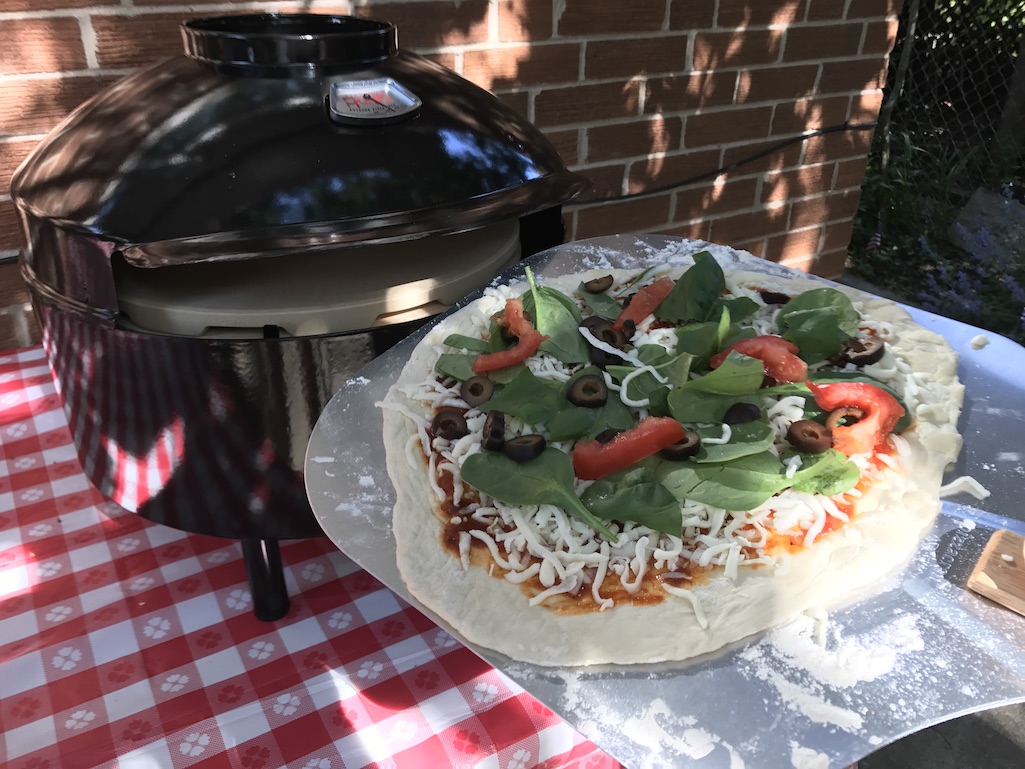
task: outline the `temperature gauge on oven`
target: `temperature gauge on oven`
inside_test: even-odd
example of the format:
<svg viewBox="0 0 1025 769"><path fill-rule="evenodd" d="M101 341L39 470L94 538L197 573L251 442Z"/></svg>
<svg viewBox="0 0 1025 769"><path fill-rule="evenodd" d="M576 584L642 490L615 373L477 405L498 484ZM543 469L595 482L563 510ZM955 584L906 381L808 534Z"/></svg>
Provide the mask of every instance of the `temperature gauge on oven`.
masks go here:
<svg viewBox="0 0 1025 769"><path fill-rule="evenodd" d="M345 80L332 83L329 96L329 108L331 119L338 124L376 126L414 117L422 105L421 99L390 77L365 80Z"/></svg>

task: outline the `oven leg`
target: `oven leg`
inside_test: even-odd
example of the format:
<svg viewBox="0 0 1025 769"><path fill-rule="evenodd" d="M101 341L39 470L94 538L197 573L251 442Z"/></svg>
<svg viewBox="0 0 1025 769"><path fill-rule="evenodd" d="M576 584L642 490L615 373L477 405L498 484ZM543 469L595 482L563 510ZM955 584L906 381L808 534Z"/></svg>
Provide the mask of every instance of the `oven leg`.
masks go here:
<svg viewBox="0 0 1025 769"><path fill-rule="evenodd" d="M289 611L290 603L285 584L279 545L278 541L274 539L243 538L241 541L250 588L254 604L254 614L258 619L269 622L279 619Z"/></svg>

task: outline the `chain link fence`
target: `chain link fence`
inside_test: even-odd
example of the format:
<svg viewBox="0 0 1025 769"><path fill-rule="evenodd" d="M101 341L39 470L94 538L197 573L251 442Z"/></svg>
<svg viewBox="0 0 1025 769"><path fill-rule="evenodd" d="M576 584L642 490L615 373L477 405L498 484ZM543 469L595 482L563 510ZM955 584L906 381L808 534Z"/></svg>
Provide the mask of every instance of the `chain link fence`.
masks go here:
<svg viewBox="0 0 1025 769"><path fill-rule="evenodd" d="M1025 47L1025 4L1018 0L905 0L898 38L890 60L886 92L850 248L851 269L857 276L909 302L1020 339L1025 339Z"/></svg>

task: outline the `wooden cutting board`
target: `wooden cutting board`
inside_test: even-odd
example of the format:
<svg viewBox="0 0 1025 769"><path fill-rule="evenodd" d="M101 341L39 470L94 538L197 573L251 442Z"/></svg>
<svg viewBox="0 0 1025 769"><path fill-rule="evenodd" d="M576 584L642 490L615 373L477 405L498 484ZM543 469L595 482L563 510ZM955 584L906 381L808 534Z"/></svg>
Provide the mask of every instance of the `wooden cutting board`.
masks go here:
<svg viewBox="0 0 1025 769"><path fill-rule="evenodd" d="M1006 530L998 530L991 537L967 582L968 588L1020 614L1025 616L1025 536Z"/></svg>

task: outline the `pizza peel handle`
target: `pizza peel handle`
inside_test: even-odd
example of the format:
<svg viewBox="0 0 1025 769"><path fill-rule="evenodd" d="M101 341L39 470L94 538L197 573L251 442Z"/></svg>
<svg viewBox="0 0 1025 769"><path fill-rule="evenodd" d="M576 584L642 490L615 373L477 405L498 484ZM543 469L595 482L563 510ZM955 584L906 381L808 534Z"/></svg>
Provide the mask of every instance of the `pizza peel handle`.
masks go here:
<svg viewBox="0 0 1025 769"><path fill-rule="evenodd" d="M970 589L1020 614L1025 616L1025 536L1006 530L999 530L993 534L968 580L967 585Z"/></svg>

